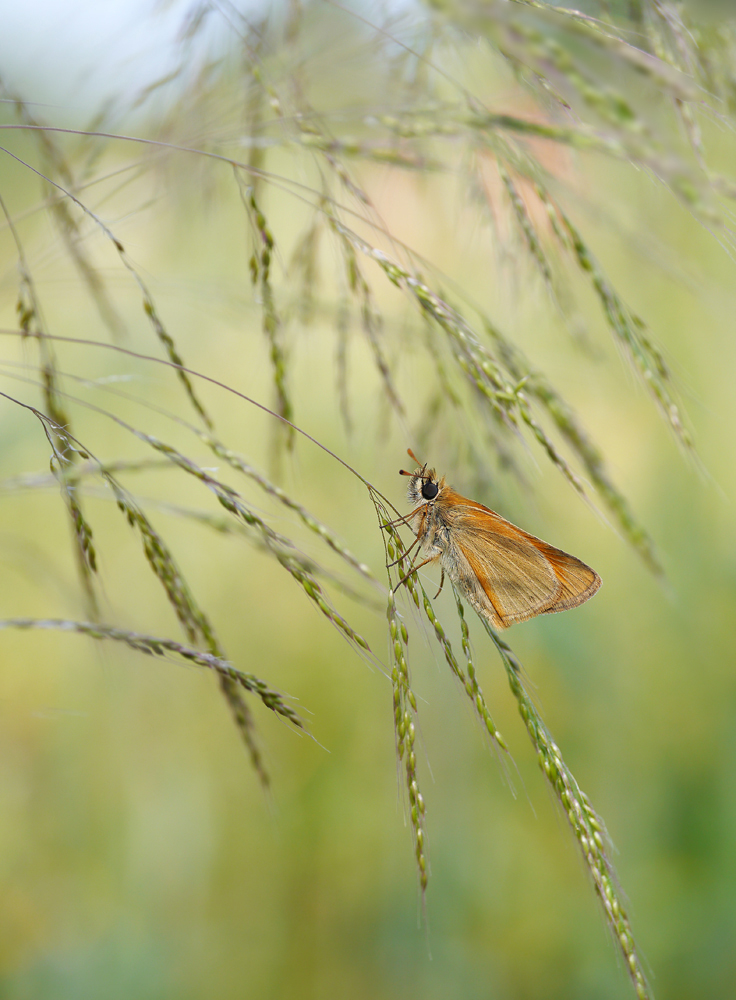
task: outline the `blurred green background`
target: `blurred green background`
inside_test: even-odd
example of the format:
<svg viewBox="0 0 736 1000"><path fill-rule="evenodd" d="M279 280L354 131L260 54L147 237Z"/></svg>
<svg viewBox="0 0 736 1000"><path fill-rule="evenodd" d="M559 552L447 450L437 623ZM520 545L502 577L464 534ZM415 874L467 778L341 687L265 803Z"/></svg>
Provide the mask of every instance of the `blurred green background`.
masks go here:
<svg viewBox="0 0 736 1000"><path fill-rule="evenodd" d="M468 615L480 684L516 763L506 768L490 750L427 625L404 603L419 711L419 766L426 802L431 874L425 902L418 891L403 783L396 764L383 591L362 585L362 604L325 584L338 609L368 640L376 658L359 657L277 564L241 535L218 533L193 519L191 512L223 513L207 488L169 467L121 476L161 532L234 663L292 696L314 739L295 732L252 702L272 790L263 793L213 676L70 633L4 630L0 638L0 996L10 998L399 998L609 998L633 995L572 837L547 789L497 659L478 624ZM343 262L328 235L322 235L310 314L292 258L326 167L275 141L259 196L276 241L274 272L296 420L404 510L406 446L415 447L458 488L596 567L605 585L585 607L516 626L506 637L525 667L542 713L578 781L606 822L635 933L657 998L730 998L736 981L736 539L734 272L726 235L705 226L648 173L563 148L536 149L613 282L661 343L682 395L698 458L680 448L606 329L583 278L570 277L566 321L503 219L494 230L465 195L459 154L450 173L351 162L382 223L485 308L575 408L659 551L666 579L657 581L598 509L581 501L533 444L516 449L524 484L503 471L472 415L449 407L434 424L426 414L436 386L416 312L369 264L361 260L383 318L382 340L406 411L400 418L391 408L356 319L347 334L351 433L339 416L336 327ZM120 238L188 366L272 406L273 379L259 302L247 274L253 236L231 168L185 151L53 136L77 171L77 194ZM0 617L86 619L63 501L48 474L50 448L34 415L3 397L0 407ZM81 245L101 279L121 328L110 333L50 214L50 193L31 170L6 155L0 169L3 199L19 233L50 332L163 357L141 307L141 291L94 224L85 219ZM170 415L196 423L171 370L109 349L60 343L55 348L76 436L101 460L150 459L146 446L107 414L172 444L209 469L217 464L194 434ZM273 419L215 385L196 384L221 438L337 532L382 582L384 553L372 505L358 480L303 438L288 453ZM374 37L334 7L306 9L301 49L278 48L263 64L277 84L298 64L329 127L386 108L390 92ZM90 479L83 498L99 554L101 620L133 631L184 639L135 535L100 484ZM230 50L216 70L130 119L112 117L100 131L133 132L188 148L233 152L241 139L242 77ZM533 107L507 72L454 44L441 64L476 92L519 115ZM40 408L37 346L9 333L2 338L2 392ZM220 473L280 532L358 586L285 509L220 465ZM2 327L17 329L18 249L6 224L2 230ZM28 131L4 135L11 152L49 173L37 136ZM89 94L43 114L45 121L81 129ZM41 63L21 79L27 99L50 89ZM435 605L458 649L452 594L446 589ZM705 129L715 157L727 158L726 138ZM232 17L208 39L212 54ZM10 102L3 122L19 121ZM651 114L665 132L665 111Z"/></svg>

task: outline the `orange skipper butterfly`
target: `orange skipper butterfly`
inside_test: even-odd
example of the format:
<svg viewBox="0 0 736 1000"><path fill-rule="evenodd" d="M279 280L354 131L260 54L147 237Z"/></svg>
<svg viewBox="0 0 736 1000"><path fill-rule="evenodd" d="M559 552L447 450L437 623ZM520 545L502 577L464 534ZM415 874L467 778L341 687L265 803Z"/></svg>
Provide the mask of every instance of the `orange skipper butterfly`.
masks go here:
<svg viewBox="0 0 736 1000"><path fill-rule="evenodd" d="M478 614L496 629L503 629L541 614L560 612L580 605L593 596L601 585L600 576L585 563L519 528L488 508L459 494L431 469L420 463L410 449L408 453L419 467L413 472L400 471L400 475L409 476L408 499L417 509L408 517L423 559L409 572L440 559L442 568L441 591L445 572Z"/></svg>

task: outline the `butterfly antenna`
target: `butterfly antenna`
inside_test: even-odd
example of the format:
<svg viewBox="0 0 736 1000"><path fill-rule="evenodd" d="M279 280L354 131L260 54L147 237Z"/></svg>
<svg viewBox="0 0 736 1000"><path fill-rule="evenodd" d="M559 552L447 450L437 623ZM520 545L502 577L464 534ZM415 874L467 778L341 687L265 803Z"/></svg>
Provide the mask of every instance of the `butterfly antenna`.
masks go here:
<svg viewBox="0 0 736 1000"><path fill-rule="evenodd" d="M411 449L407 449L407 454L416 462L417 466L421 466L421 471L417 473L409 472L400 469L398 474L411 477L416 476L423 479L429 478L424 474L427 467L427 463L422 464L418 459Z"/></svg>

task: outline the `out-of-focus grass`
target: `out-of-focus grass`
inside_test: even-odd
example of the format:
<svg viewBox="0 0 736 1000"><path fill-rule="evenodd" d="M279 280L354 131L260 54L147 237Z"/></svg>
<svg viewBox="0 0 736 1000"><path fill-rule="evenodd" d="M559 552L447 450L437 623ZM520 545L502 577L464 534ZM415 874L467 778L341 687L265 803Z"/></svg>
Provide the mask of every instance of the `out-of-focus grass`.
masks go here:
<svg viewBox="0 0 736 1000"><path fill-rule="evenodd" d="M253 704L271 790L262 792L212 675L69 634L3 631L0 679L0 982L7 997L380 997L614 998L629 990L562 818L546 791L495 655L478 623L468 614L476 666L487 703L517 762L507 769L491 753L428 628L406 602L413 687L419 699L417 753L424 797L431 878L423 908L411 856L405 795L395 764L391 683L376 665L356 655L276 562L236 533L220 534L183 516L181 509L224 515L202 484L171 471L151 470L125 479L168 542L234 664L288 693L315 737L310 740ZM403 451L417 436L454 485L594 565L605 582L596 600L569 614L536 619L507 636L528 671L538 703L573 772L608 824L635 931L658 997L730 997L734 978L734 843L736 537L732 435L734 424L731 264L715 240L644 175L570 157L561 176L580 178L580 218L603 266L663 343L686 402L703 471L682 452L594 320L585 334L588 352L567 335L532 266L492 282L491 252L520 256L513 237L489 236L472 212L456 210L445 177L416 178L373 166L360 179L395 230L490 311L575 407L609 462L615 481L653 537L665 567L665 584L656 581L612 528L579 501L555 469L518 455L528 484L520 486L479 449L478 421L420 424L435 372L422 348L418 321L369 260L359 261L387 323L381 343L394 368L406 416L390 411L370 340L350 339L352 437L339 422L335 337L325 302L345 261L323 249L313 325L302 324L290 298L289 386L298 423L349 461L403 511ZM171 187L153 170L103 204L189 365L269 404L274 379L259 310L247 282L250 233L235 185L212 179L203 204L189 157L171 163ZM383 551L372 506L359 483L306 441L284 455L271 419L214 386L195 385L222 438L328 523L381 579ZM0 497L0 617L85 617L58 486L26 489L17 480ZM148 401L194 421L167 369L95 349L58 345L58 368L128 393L133 400L65 379L63 387L177 447L236 486L266 521L317 558L325 553L295 515L228 471L187 429L143 407ZM83 500L101 562L100 617L141 633L179 635L175 618L145 563L139 542L110 499L94 491ZM104 339L98 313L62 250L31 220L25 230L48 326L56 334ZM0 478L48 473L49 447L32 415L0 401ZM108 248L94 249L129 335L122 345L160 355L146 327L137 293ZM74 433L107 459L148 457L123 429L97 413L74 406ZM388 670L383 595L366 585L367 607L329 590ZM3 339L4 370L3 390L39 405L40 391L10 376L38 377L32 344ZM293 204L259 193L284 263L304 220ZM16 259L7 242L2 324L12 327ZM582 303L571 324L590 315L581 277L571 287ZM29 199L25 173L2 196ZM452 593L436 601L444 622L453 622ZM269 164L286 174L289 159L281 152Z"/></svg>

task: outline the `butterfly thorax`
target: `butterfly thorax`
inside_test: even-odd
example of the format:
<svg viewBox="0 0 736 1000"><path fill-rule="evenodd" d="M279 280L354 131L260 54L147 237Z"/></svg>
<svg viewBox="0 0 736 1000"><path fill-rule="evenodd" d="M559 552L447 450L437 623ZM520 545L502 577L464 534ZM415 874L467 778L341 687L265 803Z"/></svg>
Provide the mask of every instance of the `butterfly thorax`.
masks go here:
<svg viewBox="0 0 736 1000"><path fill-rule="evenodd" d="M410 502L416 505L416 510L411 520L411 526L414 533L420 540L424 553L440 555L450 547L450 534L458 503L462 504L465 500L451 488L443 477L438 478L434 469L423 469L418 471L410 482L407 494ZM436 494L430 499L426 499L426 492L434 493L436 488Z"/></svg>

